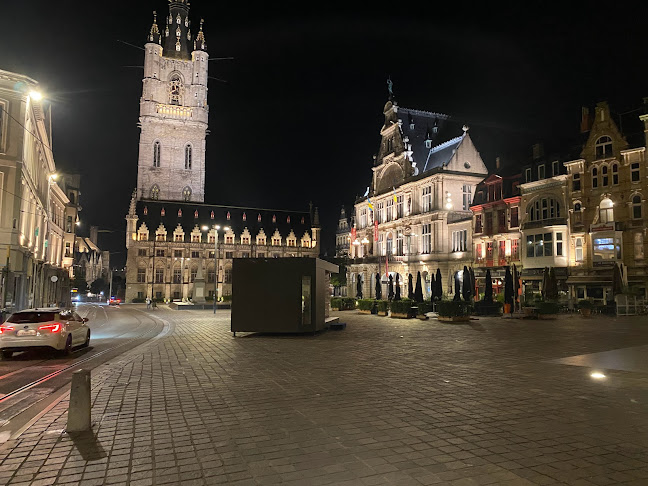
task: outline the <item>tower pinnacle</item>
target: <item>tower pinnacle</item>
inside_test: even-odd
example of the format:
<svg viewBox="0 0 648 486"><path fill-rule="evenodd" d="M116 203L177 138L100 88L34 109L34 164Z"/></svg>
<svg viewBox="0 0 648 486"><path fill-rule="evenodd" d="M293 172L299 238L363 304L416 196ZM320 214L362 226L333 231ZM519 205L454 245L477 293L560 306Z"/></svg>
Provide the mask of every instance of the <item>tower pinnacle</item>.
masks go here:
<svg viewBox="0 0 648 486"><path fill-rule="evenodd" d="M204 19L202 19L201 18L199 31L194 42L194 50L201 50L206 51L207 47L205 38L203 30L203 27Z"/></svg>
<svg viewBox="0 0 648 486"><path fill-rule="evenodd" d="M160 44L161 42L161 38L159 30L157 23L157 16L156 11L153 11L153 23L151 27L150 33L147 40L149 42Z"/></svg>

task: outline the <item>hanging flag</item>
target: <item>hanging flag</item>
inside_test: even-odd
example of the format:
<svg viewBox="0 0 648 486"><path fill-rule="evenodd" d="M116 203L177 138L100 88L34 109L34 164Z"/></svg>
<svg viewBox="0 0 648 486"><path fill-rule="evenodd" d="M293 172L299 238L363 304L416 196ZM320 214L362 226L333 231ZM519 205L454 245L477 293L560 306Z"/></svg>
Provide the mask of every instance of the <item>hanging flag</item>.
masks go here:
<svg viewBox="0 0 648 486"><path fill-rule="evenodd" d="M378 220L374 221L374 241L378 241Z"/></svg>
<svg viewBox="0 0 648 486"><path fill-rule="evenodd" d="M365 193L364 193L363 197L367 197L369 193L369 185L366 189Z"/></svg>
<svg viewBox="0 0 648 486"><path fill-rule="evenodd" d="M393 189L393 199L394 203L397 203L397 197L396 192L394 186Z"/></svg>
<svg viewBox="0 0 648 486"><path fill-rule="evenodd" d="M356 229L357 228L353 227L351 229L351 242L355 241L356 239Z"/></svg>
<svg viewBox="0 0 648 486"><path fill-rule="evenodd" d="M374 207L372 203L368 197L367 199L368 203L368 206L373 212L374 208Z"/></svg>

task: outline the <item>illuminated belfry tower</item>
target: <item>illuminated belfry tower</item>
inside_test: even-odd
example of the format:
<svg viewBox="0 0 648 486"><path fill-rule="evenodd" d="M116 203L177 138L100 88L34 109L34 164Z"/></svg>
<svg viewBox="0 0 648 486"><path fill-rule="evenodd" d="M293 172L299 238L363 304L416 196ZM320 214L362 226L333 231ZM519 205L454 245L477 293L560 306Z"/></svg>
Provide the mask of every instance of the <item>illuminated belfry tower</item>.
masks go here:
<svg viewBox="0 0 648 486"><path fill-rule="evenodd" d="M189 2L185 0L169 0L169 13L158 26L157 13L153 13L153 23L146 40L143 87L140 103L139 125L141 129L139 148L137 194L137 199L150 199L203 202L205 177L205 140L208 128L207 80L208 66L208 56L202 19L196 36L192 36L189 14Z"/></svg>

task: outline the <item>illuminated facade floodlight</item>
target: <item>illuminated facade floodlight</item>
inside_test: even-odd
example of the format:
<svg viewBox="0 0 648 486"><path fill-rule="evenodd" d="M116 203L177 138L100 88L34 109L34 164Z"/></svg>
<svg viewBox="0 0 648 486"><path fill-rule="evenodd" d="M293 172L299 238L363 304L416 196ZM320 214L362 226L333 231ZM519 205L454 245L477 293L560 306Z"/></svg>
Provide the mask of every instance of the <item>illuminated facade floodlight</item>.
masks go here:
<svg viewBox="0 0 648 486"><path fill-rule="evenodd" d="M606 377L606 375L600 372L596 372L596 371L590 374L591 377L595 379L605 379Z"/></svg>
<svg viewBox="0 0 648 486"><path fill-rule="evenodd" d="M36 101L40 101L42 98L42 93L41 93L38 91L32 91L29 93L29 97L33 100Z"/></svg>

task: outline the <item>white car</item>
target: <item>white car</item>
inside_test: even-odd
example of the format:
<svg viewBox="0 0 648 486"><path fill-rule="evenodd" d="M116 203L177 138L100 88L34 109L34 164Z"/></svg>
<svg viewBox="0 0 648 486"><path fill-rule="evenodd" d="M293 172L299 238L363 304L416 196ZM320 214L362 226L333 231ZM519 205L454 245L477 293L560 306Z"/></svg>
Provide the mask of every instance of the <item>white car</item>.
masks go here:
<svg viewBox="0 0 648 486"><path fill-rule="evenodd" d="M74 311L56 308L40 308L36 309L29 309L14 313L0 326L0 349L3 359L11 358L14 352L30 349L47 347L62 351L66 354L70 354L75 346L88 347L90 339L90 330L86 323L88 318L82 318Z"/></svg>

